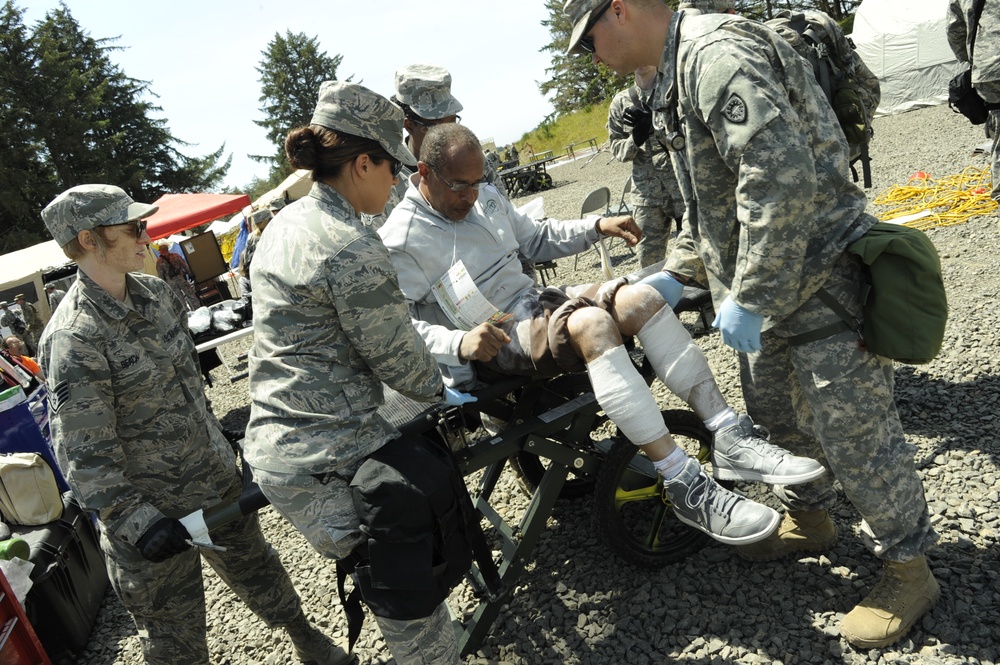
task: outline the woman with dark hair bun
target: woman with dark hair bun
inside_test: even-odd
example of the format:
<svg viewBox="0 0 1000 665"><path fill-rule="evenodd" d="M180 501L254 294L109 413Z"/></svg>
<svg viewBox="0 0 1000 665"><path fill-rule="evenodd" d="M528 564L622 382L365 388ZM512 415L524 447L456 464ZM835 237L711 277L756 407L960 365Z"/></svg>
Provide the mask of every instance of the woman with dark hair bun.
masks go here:
<svg viewBox="0 0 1000 665"><path fill-rule="evenodd" d="M319 101L309 125L290 131L284 146L292 167L310 169L314 183L308 195L280 210L259 242L250 272L254 304L254 345L249 355L249 377L252 402L244 454L258 484L279 513L292 523L319 553L334 560L346 559L365 542L351 497L350 481L367 455L402 435L376 412L383 401L382 383L417 401L459 403L468 397L445 389L438 366L414 328L387 251L378 236L360 220L362 215L382 212L403 162L416 162L402 142L403 113L384 98L357 84L329 81L320 86ZM446 603L440 602L430 616L417 619L375 616L397 664L459 664L459 652Z"/></svg>

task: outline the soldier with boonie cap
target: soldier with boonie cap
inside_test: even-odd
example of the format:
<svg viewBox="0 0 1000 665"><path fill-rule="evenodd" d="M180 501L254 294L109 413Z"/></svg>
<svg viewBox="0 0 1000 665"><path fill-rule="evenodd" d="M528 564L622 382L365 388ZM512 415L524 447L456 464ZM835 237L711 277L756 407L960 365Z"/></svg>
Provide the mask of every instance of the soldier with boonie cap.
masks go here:
<svg viewBox="0 0 1000 665"><path fill-rule="evenodd" d="M294 525L318 553L331 560L345 560L367 541L351 497L350 482L365 457L401 434L376 413L383 400L382 383L421 402L442 400L443 383L437 363L413 328L387 249L360 217L382 212L402 163L416 163L413 154L402 144L404 112L387 99L356 83L329 81L320 86L318 102L309 126L293 129L284 142L292 168L310 170L313 184L309 194L285 206L258 239L250 271L255 342L248 358L251 407L243 455L261 489L282 516ZM430 599L431 613L401 616L385 609L376 619L388 647L399 663L430 662L440 665L459 665L459 650L446 603ZM363 598L371 598L372 580L358 576Z"/></svg>

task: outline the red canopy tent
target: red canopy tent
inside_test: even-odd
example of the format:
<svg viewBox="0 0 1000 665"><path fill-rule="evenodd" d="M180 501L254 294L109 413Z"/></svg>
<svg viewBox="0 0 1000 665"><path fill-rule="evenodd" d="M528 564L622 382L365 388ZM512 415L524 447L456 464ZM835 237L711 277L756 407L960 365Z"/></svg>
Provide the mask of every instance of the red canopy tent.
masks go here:
<svg viewBox="0 0 1000 665"><path fill-rule="evenodd" d="M193 193L195 194L167 194L152 203L160 208L155 214L147 218L147 232L152 240L160 239L182 231L239 211L251 204L249 196L242 194L233 195L225 194Z"/></svg>

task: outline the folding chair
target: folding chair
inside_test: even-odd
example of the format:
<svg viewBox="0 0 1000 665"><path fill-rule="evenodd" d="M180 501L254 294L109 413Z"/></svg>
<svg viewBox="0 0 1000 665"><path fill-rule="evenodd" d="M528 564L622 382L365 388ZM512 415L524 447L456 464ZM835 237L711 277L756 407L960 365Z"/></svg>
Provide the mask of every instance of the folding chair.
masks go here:
<svg viewBox="0 0 1000 665"><path fill-rule="evenodd" d="M632 211L626 200L628 194L632 191L633 185L633 179L630 175L624 186L618 209L617 214L619 215L626 214L630 214Z"/></svg>
<svg viewBox="0 0 1000 665"><path fill-rule="evenodd" d="M585 217L587 214L599 211L603 215L610 215L610 191L608 187L601 187L590 192L585 199L581 207L581 218ZM601 253L602 242L599 242L595 249L601 257L602 267L604 263L604 257ZM577 269L579 254L574 256L574 270Z"/></svg>

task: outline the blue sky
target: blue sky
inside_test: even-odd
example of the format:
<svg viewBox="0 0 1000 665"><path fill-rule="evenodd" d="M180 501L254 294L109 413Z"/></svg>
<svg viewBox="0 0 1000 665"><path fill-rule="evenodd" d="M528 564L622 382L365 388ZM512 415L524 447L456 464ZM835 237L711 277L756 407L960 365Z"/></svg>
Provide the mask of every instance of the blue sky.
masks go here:
<svg viewBox="0 0 1000 665"><path fill-rule="evenodd" d="M393 94L394 71L407 63L421 61L441 65L453 73L453 93L465 107L462 119L483 141L491 137L500 145L516 141L552 111L552 105L538 91L537 82L545 79L550 56L538 50L550 40L547 30L540 22L548 17L542 0L507 0L503 2L436 0L417 2L370 0L359 2L290 3L271 0L176 0L167 4L116 0L64 0L72 15L94 39L120 37L116 44L124 49L110 54L128 76L148 81L173 135L191 144L184 152L204 156L224 143L233 160L225 185L240 187L256 176L266 177L266 168L249 159L247 154L270 154L272 149L255 119L261 119L257 65L274 33L302 33L316 38L328 56L343 55L338 77L349 77L386 96ZM26 12L25 21L29 27L58 5L57 0L14 0Z"/></svg>

